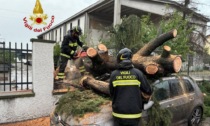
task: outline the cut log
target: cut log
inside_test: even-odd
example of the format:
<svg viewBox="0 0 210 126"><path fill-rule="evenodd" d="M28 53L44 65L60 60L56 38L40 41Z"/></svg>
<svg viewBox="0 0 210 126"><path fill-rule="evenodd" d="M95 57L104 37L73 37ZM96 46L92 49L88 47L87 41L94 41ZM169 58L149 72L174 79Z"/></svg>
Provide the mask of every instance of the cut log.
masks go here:
<svg viewBox="0 0 210 126"><path fill-rule="evenodd" d="M168 46L164 46L163 49L163 51L161 55L162 58L168 58L170 55L171 48Z"/></svg>
<svg viewBox="0 0 210 126"><path fill-rule="evenodd" d="M102 75L106 73L110 73L112 71L116 69L116 65L117 65L115 61L117 60L113 60L113 57L108 57L108 55L105 56L109 58L107 58L108 59L110 60L106 62L106 59L106 58L104 58L101 57L96 49L90 47L87 51L87 54L90 59L91 59L92 63L92 67L90 69L93 76L98 76ZM106 48L103 44L103 49ZM102 45L101 43L101 45L100 48Z"/></svg>
<svg viewBox="0 0 210 126"><path fill-rule="evenodd" d="M97 47L99 51L109 52L108 51L108 50L106 46L104 44L100 43L100 45L99 43Z"/></svg>
<svg viewBox="0 0 210 126"><path fill-rule="evenodd" d="M107 82L96 80L92 77L90 76L84 76L80 81L80 85L84 86L84 87L88 86L95 90L107 95L110 95L109 87L109 83ZM151 97L152 96L145 93L141 92L143 93L139 95L142 95L142 98L147 101L148 101Z"/></svg>
<svg viewBox="0 0 210 126"><path fill-rule="evenodd" d="M149 42L136 53L137 54L143 56L149 56L156 48L160 46L165 42L171 39L176 37L177 35L177 30L175 29L171 31L163 34L158 37L155 39Z"/></svg>
<svg viewBox="0 0 210 126"><path fill-rule="evenodd" d="M132 61L135 67L146 72L146 74L155 74L158 70L160 66L164 69L164 70L165 71L161 70L160 71L168 73L176 73L180 71L182 65L182 61L180 56L178 55L171 55L167 58L163 58L160 56L155 56L145 57L139 56L139 58L135 57L135 61L134 58ZM148 65L148 69L147 67Z"/></svg>
<svg viewBox="0 0 210 126"><path fill-rule="evenodd" d="M149 65L145 65L145 70L147 74L149 74L153 75L158 71L158 67L157 64L147 64Z"/></svg>
<svg viewBox="0 0 210 126"><path fill-rule="evenodd" d="M107 47L103 44L98 44L97 49L98 47L98 53L102 60L103 58L104 62L108 62L109 60L108 51Z"/></svg>
<svg viewBox="0 0 210 126"><path fill-rule="evenodd" d="M140 70L146 74L153 75L158 71L158 64L152 61L156 59L153 59L153 57L147 58L149 57L146 57L138 56L138 58L134 60L132 60L133 65Z"/></svg>
<svg viewBox="0 0 210 126"><path fill-rule="evenodd" d="M182 65L182 61L180 56L176 55L170 55L170 57L166 58L159 58L157 62L157 63L162 64L160 65L164 68L164 72L167 73L176 73L180 71Z"/></svg>
<svg viewBox="0 0 210 126"><path fill-rule="evenodd" d="M91 47L90 48L89 47L87 51L87 55L92 61L92 63L101 65L104 61L102 60L97 51L97 50Z"/></svg>
<svg viewBox="0 0 210 126"><path fill-rule="evenodd" d="M180 71L182 65L182 61L180 56L178 55L171 55L170 52L171 48L168 46L164 46L163 49L163 51L161 55L153 56L141 56L137 54L134 54L132 60L133 63L135 67L150 75L155 74L158 72L159 74L164 72L165 74L163 75L170 73L176 73Z"/></svg>
<svg viewBox="0 0 210 126"><path fill-rule="evenodd" d="M109 95L110 94L109 91L109 84L107 82L96 80L92 77L90 76L85 76L81 79L80 84L84 86L88 86L92 88L93 89L105 94Z"/></svg>

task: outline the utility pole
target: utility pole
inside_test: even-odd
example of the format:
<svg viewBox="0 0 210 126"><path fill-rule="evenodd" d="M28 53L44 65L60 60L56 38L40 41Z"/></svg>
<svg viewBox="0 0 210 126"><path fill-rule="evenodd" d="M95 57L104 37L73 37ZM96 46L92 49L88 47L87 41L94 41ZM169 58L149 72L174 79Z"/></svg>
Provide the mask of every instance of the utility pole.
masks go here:
<svg viewBox="0 0 210 126"><path fill-rule="evenodd" d="M121 2L120 1L122 0L114 0L114 15L113 20L114 18L113 26L115 26L115 25L120 23L121 15Z"/></svg>
<svg viewBox="0 0 210 126"><path fill-rule="evenodd" d="M184 7L183 14L183 21L186 17L186 11L188 7L188 5L189 5L191 1L189 0L185 0L184 5L185 9Z"/></svg>

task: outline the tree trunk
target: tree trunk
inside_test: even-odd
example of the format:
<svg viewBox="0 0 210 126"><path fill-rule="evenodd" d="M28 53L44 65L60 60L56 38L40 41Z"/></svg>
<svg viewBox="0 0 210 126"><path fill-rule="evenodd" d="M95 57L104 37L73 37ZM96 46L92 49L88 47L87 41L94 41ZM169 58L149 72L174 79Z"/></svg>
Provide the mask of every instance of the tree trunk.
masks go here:
<svg viewBox="0 0 210 126"><path fill-rule="evenodd" d="M98 48L98 52L99 56L103 59L104 62L108 62L109 60L108 51L107 47L103 44L100 44L96 47Z"/></svg>
<svg viewBox="0 0 210 126"><path fill-rule="evenodd" d="M153 75L158 72L161 73L163 72L168 73L176 73L180 71L182 63L181 58L179 55L171 55L170 52L171 48L168 46L164 46L162 55L154 56L147 56L134 55L132 59L132 61L135 67L139 69L144 71L147 74Z"/></svg>
<svg viewBox="0 0 210 126"><path fill-rule="evenodd" d="M101 81L97 80L95 80L95 78L89 76L85 76L81 79L80 84L84 86L84 87L88 86L92 88L93 89L105 94L109 95L110 94L109 90L109 86L108 82Z"/></svg>
<svg viewBox="0 0 210 126"><path fill-rule="evenodd" d="M108 56L108 52L106 46L102 44L101 44L98 46L99 50L98 52L97 50L93 48L89 48L87 51L87 54L90 59L91 59L92 63L92 67L90 68L91 72L93 75L94 76L98 76L102 75L106 73L110 73L112 71L116 69L117 63L116 65L116 60L114 60L114 58L110 56Z"/></svg>
<svg viewBox="0 0 210 126"><path fill-rule="evenodd" d="M149 42L142 48L136 53L137 55L146 56L150 55L151 53L152 52L158 47L162 45L162 44L171 39L176 37L177 35L177 30L175 29L171 31L163 34L158 37L155 39Z"/></svg>

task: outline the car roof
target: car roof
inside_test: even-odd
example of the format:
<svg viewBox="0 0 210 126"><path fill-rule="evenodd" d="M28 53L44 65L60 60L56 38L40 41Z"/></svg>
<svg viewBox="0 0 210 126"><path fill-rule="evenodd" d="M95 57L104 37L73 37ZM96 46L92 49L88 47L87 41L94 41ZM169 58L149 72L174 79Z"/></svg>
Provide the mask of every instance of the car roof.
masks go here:
<svg viewBox="0 0 210 126"><path fill-rule="evenodd" d="M192 79L190 76L186 75L175 74L171 74L171 75L166 76L158 78L158 79L153 82L153 84L154 84L161 81L169 80L181 78L188 78Z"/></svg>

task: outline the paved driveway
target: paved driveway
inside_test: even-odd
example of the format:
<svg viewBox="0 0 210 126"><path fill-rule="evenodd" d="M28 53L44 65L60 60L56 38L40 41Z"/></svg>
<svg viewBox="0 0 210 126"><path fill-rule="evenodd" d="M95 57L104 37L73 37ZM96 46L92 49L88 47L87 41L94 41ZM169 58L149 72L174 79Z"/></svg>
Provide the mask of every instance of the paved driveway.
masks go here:
<svg viewBox="0 0 210 126"><path fill-rule="evenodd" d="M208 117L203 121L201 126L210 126L210 117Z"/></svg>

